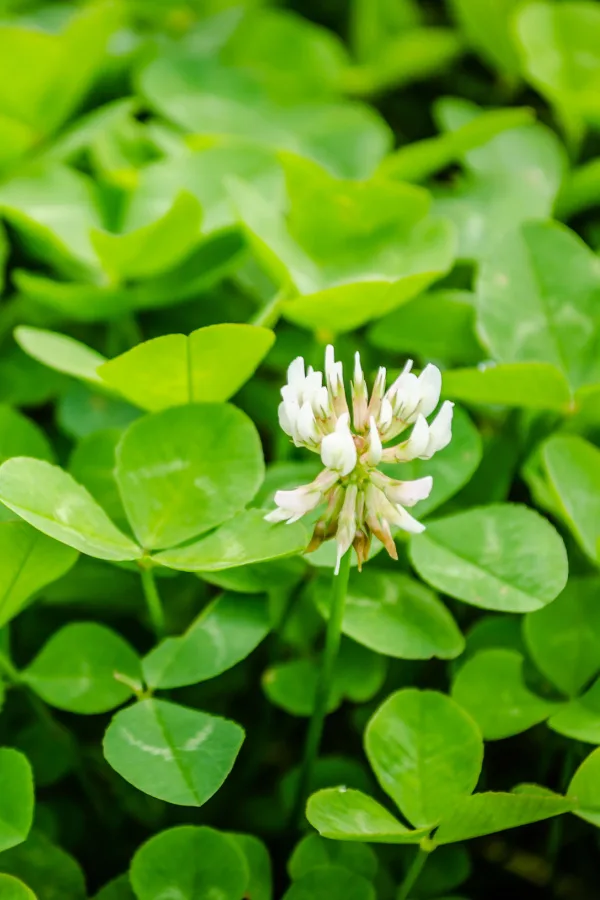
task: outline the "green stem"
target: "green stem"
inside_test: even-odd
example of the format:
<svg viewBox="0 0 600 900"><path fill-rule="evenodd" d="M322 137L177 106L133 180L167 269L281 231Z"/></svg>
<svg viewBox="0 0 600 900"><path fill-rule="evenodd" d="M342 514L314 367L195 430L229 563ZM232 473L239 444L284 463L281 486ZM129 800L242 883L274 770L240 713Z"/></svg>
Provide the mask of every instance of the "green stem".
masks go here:
<svg viewBox="0 0 600 900"><path fill-rule="evenodd" d="M284 291L280 290L266 303L252 319L251 324L270 328L274 327L279 319L281 314L281 302L284 298Z"/></svg>
<svg viewBox="0 0 600 900"><path fill-rule="evenodd" d="M404 878L399 890L396 900L408 900L410 893L423 869L431 851L420 846L414 859Z"/></svg>
<svg viewBox="0 0 600 900"><path fill-rule="evenodd" d="M0 673L4 674L9 682L15 684L20 683L20 675L18 671L14 666L8 657L4 654L0 652Z"/></svg>
<svg viewBox="0 0 600 900"><path fill-rule="evenodd" d="M314 706L308 729L304 753L293 812L293 822L301 821L304 806L311 783L314 769L320 746L326 714L329 703L335 667L338 655L350 568L352 550L350 548L341 560L339 573L333 576L332 587L332 596L324 650L316 690Z"/></svg>
<svg viewBox="0 0 600 900"><path fill-rule="evenodd" d="M165 633L165 621L164 612L161 599L157 589L153 569L144 567L141 570L141 580L148 611L154 632L158 638L163 637Z"/></svg>

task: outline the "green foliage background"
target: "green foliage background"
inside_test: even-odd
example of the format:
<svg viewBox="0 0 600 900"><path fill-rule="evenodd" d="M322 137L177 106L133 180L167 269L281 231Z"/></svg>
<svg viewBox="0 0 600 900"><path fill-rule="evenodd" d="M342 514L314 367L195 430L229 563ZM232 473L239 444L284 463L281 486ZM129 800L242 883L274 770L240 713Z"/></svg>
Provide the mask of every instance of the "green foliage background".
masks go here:
<svg viewBox="0 0 600 900"><path fill-rule="evenodd" d="M595 897L600 817L600 416L600 6L590 0L447 0L336 0L271 4L257 0L108 0L65 4L1 0L0 25L0 900L370 900ZM349 373L356 348L370 377L380 364L395 374L409 357L443 369L443 396L457 402L453 442L433 460L394 467L399 478L433 474L434 491L415 511L428 528L421 536L397 535L399 563L375 554L363 573L352 572L322 754L300 832L290 819L304 735L314 700L334 555L329 544L306 556L310 527L265 524L275 491L312 480L319 461L292 446L277 425L278 390L295 355L321 369L324 347L332 340ZM413 886L404 881L419 844L429 850L437 846Z"/></svg>

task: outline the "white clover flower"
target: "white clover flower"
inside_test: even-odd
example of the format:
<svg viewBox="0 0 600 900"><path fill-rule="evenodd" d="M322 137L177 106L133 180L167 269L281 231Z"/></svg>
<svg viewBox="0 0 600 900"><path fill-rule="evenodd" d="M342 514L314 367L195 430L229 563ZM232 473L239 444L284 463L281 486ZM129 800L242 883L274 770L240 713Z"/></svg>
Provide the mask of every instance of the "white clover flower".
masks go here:
<svg viewBox="0 0 600 900"><path fill-rule="evenodd" d="M324 540L335 538L337 545L337 572L343 555L354 545L360 568L367 557L373 534L381 541L392 558L398 559L391 526L413 533L421 532L425 528L405 510L429 495L433 483L430 475L413 481L397 481L376 469L380 462L406 462L416 459L428 460L450 442L453 404L445 400L431 424L426 420L438 405L441 389L441 373L436 366L428 364L418 377L412 372L412 361L408 362L399 376L386 391L386 368L379 368L370 397L357 351L351 389L352 428L341 362L335 360L334 348L330 344L325 351L325 374L306 367L301 356L291 363L278 412L281 427L294 443L319 454L325 468L313 482L290 491L279 491L274 495L277 508L264 517L271 522L295 522L323 502L327 505L316 525L309 550L315 550ZM385 449L384 444L399 437L401 441ZM412 424L410 434L403 435Z"/></svg>

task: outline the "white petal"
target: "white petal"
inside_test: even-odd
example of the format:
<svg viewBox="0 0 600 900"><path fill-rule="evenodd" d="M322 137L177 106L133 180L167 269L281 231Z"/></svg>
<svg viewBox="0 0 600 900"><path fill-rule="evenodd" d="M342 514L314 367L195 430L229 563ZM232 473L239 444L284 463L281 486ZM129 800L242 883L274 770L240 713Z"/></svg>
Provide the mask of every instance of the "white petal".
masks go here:
<svg viewBox="0 0 600 900"><path fill-rule="evenodd" d="M356 351L355 356L354 374L353 377L355 388L364 383L364 376L360 360L360 355L359 351Z"/></svg>
<svg viewBox="0 0 600 900"><path fill-rule="evenodd" d="M398 482L384 489L386 495L392 503L410 507L429 496L433 485L433 480L432 476L427 476L412 481Z"/></svg>
<svg viewBox="0 0 600 900"><path fill-rule="evenodd" d="M321 418L327 418L332 414L331 405L327 388L323 386L313 393L310 399L310 402L315 415Z"/></svg>
<svg viewBox="0 0 600 900"><path fill-rule="evenodd" d="M396 520L396 524L402 529L407 532L417 534L421 533L425 530L425 526L414 518L405 510L401 507L397 507L400 516Z"/></svg>
<svg viewBox="0 0 600 900"><path fill-rule="evenodd" d="M310 401L312 397L322 386L323 374L319 371L312 371L307 376L304 382L303 389L303 399Z"/></svg>
<svg viewBox="0 0 600 900"><path fill-rule="evenodd" d="M264 516L264 520L273 523L279 523L287 520L294 514L282 508L276 508Z"/></svg>
<svg viewBox="0 0 600 900"><path fill-rule="evenodd" d="M383 449L382 443L374 417L370 416L369 439L369 444L367 454L367 459L370 465L377 466L381 461Z"/></svg>
<svg viewBox="0 0 600 900"><path fill-rule="evenodd" d="M418 379L413 373L408 372L400 376L395 383L396 387L396 392L392 395L391 400L395 416L405 422L411 421L415 415L421 396Z"/></svg>
<svg viewBox="0 0 600 900"><path fill-rule="evenodd" d="M282 401L277 408L277 414L279 417L279 428L291 437L294 437L294 427L288 411L288 404L284 401ZM295 416L294 421L295 423Z"/></svg>
<svg viewBox="0 0 600 900"><path fill-rule="evenodd" d="M453 415L453 410L454 404L449 401L445 401L436 417L429 427L429 437L427 446L420 456L423 459L428 459L432 457L434 453L445 448L450 443L452 436L451 428Z"/></svg>
<svg viewBox="0 0 600 900"><path fill-rule="evenodd" d="M418 381L420 393L419 412L426 417L430 415L436 407L439 401L442 384L442 376L440 371L434 364L428 364L423 370L419 376Z"/></svg>
<svg viewBox="0 0 600 900"><path fill-rule="evenodd" d="M301 387L305 379L305 365L303 357L300 356L295 359L292 362L289 366L287 372L287 380L289 385L293 388L297 388Z"/></svg>
<svg viewBox="0 0 600 900"><path fill-rule="evenodd" d="M349 428L349 413L344 413L339 418L334 432L323 437L321 444L321 458L324 465L328 468L345 475L349 474L355 467L357 460L357 453L353 438Z"/></svg>
<svg viewBox="0 0 600 900"><path fill-rule="evenodd" d="M319 443L320 437L316 425L314 413L309 402L305 402L300 409L296 422L298 434L300 439L308 443Z"/></svg>
<svg viewBox="0 0 600 900"><path fill-rule="evenodd" d="M422 453L427 450L429 439L429 426L424 416L418 415L410 437L407 441L393 448L395 461L408 461L421 457Z"/></svg>
<svg viewBox="0 0 600 900"><path fill-rule="evenodd" d="M319 503L321 496L319 491L312 489L310 485L306 485L292 490L280 490L275 493L274 500L278 507L292 514L298 514L302 515L311 510Z"/></svg>
<svg viewBox="0 0 600 900"><path fill-rule="evenodd" d="M391 402L386 396L381 400L381 405L377 419L378 425L382 433L385 432L391 423L393 418L393 411Z"/></svg>

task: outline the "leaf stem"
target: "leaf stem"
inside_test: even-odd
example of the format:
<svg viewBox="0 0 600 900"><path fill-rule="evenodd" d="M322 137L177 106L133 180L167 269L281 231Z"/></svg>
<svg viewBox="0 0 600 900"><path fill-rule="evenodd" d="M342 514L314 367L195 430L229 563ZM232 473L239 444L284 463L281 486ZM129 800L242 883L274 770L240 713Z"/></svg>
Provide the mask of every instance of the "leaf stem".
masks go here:
<svg viewBox="0 0 600 900"><path fill-rule="evenodd" d="M273 328L279 319L281 314L281 303L285 296L285 292L282 288L269 300L265 304L256 314L251 321L252 325Z"/></svg>
<svg viewBox="0 0 600 900"><path fill-rule="evenodd" d="M157 589L153 568L149 567L140 567L142 586L147 607L153 630L158 638L164 637L165 632L165 620L162 602Z"/></svg>
<svg viewBox="0 0 600 900"><path fill-rule="evenodd" d="M316 689L314 706L307 733L304 753L292 816L292 823L300 822L304 811L304 806L310 786L321 742L324 724L331 693L335 666L338 655L349 575L352 550L350 548L342 558L339 573L333 576L330 612L327 627L325 645Z"/></svg>
<svg viewBox="0 0 600 900"><path fill-rule="evenodd" d="M423 869L431 850L421 844L406 874L398 892L396 900L408 900L410 893Z"/></svg>
<svg viewBox="0 0 600 900"><path fill-rule="evenodd" d="M8 657L4 653L0 653L0 672L5 675L10 683L17 684L21 681L19 671L14 666Z"/></svg>

